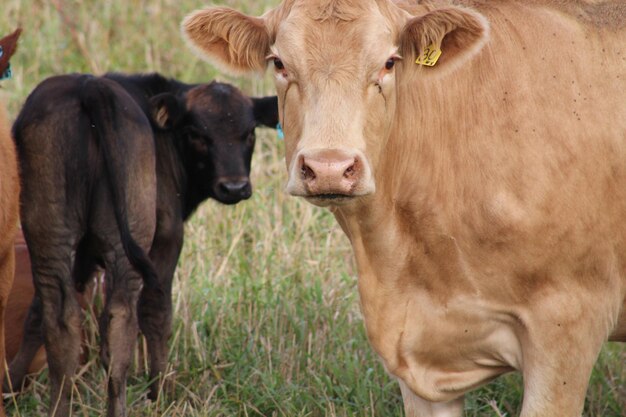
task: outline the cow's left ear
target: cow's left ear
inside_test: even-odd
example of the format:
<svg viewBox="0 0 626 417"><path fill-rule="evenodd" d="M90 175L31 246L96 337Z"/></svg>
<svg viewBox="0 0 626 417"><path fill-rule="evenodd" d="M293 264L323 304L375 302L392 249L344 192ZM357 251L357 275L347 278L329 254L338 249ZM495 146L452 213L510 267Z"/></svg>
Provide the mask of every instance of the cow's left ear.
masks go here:
<svg viewBox="0 0 626 417"><path fill-rule="evenodd" d="M170 129L176 127L183 118L185 110L185 105L181 101L181 100L171 93L163 93L155 96L150 99L150 103L152 107L151 112L152 119L157 126L163 129Z"/></svg>
<svg viewBox="0 0 626 417"><path fill-rule="evenodd" d="M451 69L460 66L478 52L485 44L489 35L489 24L484 16L468 8L450 6L428 12L424 15L410 19L405 25L400 34L399 51L408 64L417 65L416 60L424 61L441 51L441 55L433 66L421 65L425 70L433 73Z"/></svg>
<svg viewBox="0 0 626 417"><path fill-rule="evenodd" d="M256 98L252 98L254 115L257 125L262 125L276 129L279 121L277 96L269 96L271 97Z"/></svg>

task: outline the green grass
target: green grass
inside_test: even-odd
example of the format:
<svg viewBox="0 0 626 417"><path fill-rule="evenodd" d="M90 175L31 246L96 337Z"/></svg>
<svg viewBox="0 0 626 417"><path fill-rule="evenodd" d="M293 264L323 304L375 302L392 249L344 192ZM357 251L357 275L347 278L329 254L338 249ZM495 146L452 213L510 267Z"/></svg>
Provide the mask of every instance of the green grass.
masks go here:
<svg viewBox="0 0 626 417"><path fill-rule="evenodd" d="M252 199L231 208L207 201L186 226L186 241L175 280L175 316L170 358L175 394L152 403L146 399L147 381L142 343L128 382L129 416L398 416L403 414L398 386L385 372L367 342L358 302L355 268L348 241L329 212L288 196L282 191L286 180L282 144L271 130L260 133L251 175L256 190ZM0 94L15 117L27 94L44 78L59 73L119 71L130 72L158 71L188 82L201 82L216 78L237 84L246 92L253 95L271 94L273 87L268 78L239 79L220 73L191 54L180 37L178 26L184 15L204 4L196 0L72 0L3 0L0 18L0 32L7 33L20 23L25 31L13 64L14 78L4 83ZM591 380L585 416L625 416L626 404L626 350L618 345L609 345L602 353ZM74 416L103 416L106 392L105 375L97 360L97 337L93 323L88 317L89 358L76 380ZM467 416L518 416L522 393L520 376L510 374L467 396ZM5 400L9 416L44 416L48 403L47 370L35 376L24 394ZM232 0L224 3L259 15L277 0Z"/></svg>

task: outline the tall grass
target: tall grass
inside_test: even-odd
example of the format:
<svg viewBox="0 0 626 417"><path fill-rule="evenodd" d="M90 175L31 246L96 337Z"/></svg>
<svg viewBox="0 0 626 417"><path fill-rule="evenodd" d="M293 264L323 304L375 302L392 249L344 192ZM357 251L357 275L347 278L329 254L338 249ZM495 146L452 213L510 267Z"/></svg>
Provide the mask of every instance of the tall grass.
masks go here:
<svg viewBox="0 0 626 417"><path fill-rule="evenodd" d="M386 374L368 344L360 314L356 286L356 276L349 243L328 212L285 195L283 188L286 181L282 143L271 130L260 132L253 164L254 197L232 208L212 202L204 203L186 227L186 241L175 279L175 315L170 360L175 392L152 403L146 399L148 381L145 369L145 346L140 343L129 381L128 398L130 416L402 416L401 398L396 383ZM19 24L25 29L14 63L14 78L3 84L3 97L15 117L27 94L46 77L59 73L120 71L127 72L156 71L189 82L201 82L216 78L236 84L251 95L271 94L273 87L267 78L242 79L219 73L190 53L179 36L179 23L185 14L204 5L197 0L2 0L0 32L7 33ZM604 349L594 372L587 398L585 416L626 416L626 349L616 345ZM105 375L97 358L97 331L92 318L87 317L88 359L76 379L73 396L75 416L103 416L106 393ZM519 414L522 392L520 376L511 375L500 379L468 396L466 416L510 416ZM5 398L8 414L16 416L44 416L48 401L46 370L35 376L23 395ZM251 13L260 14L278 0L232 0L225 3Z"/></svg>

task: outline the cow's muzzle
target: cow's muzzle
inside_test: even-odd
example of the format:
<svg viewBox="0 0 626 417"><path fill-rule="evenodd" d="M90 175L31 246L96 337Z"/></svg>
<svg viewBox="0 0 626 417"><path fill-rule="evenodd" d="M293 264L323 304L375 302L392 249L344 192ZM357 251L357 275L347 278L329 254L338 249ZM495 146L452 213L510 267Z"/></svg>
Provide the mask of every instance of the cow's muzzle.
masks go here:
<svg viewBox="0 0 626 417"><path fill-rule="evenodd" d="M374 189L374 183L369 165L365 157L358 151L349 151L337 149L324 149L326 150L304 151L299 152L291 173L289 182L286 190L293 195L306 197L316 204L318 200L327 202L326 205L344 201L353 197L361 196L372 193Z"/></svg>
<svg viewBox="0 0 626 417"><path fill-rule="evenodd" d="M246 177L238 177L236 178L220 178L216 183L214 190L217 200L225 204L234 204L242 200L248 199L252 193L252 188L249 179Z"/></svg>

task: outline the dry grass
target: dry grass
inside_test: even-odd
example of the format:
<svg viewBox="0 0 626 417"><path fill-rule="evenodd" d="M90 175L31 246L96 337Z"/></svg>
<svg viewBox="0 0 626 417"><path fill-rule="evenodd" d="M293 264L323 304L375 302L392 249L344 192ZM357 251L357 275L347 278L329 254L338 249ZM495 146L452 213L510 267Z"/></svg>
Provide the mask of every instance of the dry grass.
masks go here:
<svg viewBox="0 0 626 417"><path fill-rule="evenodd" d="M349 244L328 212L284 195L285 174L282 144L271 130L260 133L253 166L254 198L231 208L206 202L186 227L186 242L175 280L175 318L170 357L171 374L176 386L174 395L151 402L146 400L148 380L145 372L144 347L140 346L129 381L128 400L130 416L389 416L402 415L399 389L383 370L367 343L359 310L355 274ZM46 77L57 73L117 71L132 72L158 71L190 83L217 78L237 84L253 96L272 92L272 84L266 79L242 80L219 74L189 53L177 31L183 15L203 5L196 0L29 0L3 0L0 29L5 34L19 23L25 30L18 53L13 62L14 78L3 85L11 114L15 116L29 91ZM626 351L619 346L606 347L596 367L588 395L586 416L618 417L626 410ZM88 318L90 357L77 376L73 399L75 416L103 416L106 390L105 375L97 360L97 332L92 320ZM466 416L512 416L518 414L522 390L519 376L505 376L468 397ZM5 399L10 416L44 416L48 401L46 370L34 377L25 394ZM225 3L258 14L277 0L231 1Z"/></svg>

